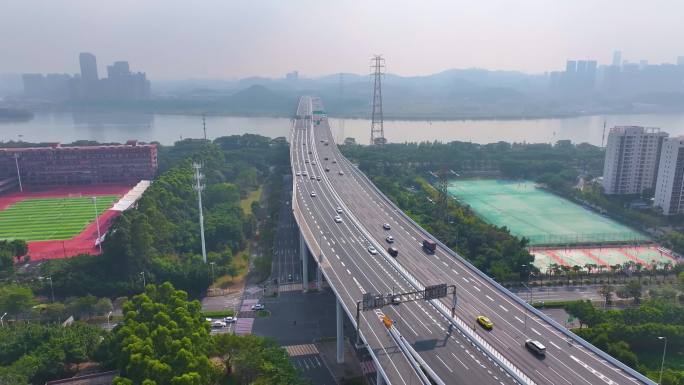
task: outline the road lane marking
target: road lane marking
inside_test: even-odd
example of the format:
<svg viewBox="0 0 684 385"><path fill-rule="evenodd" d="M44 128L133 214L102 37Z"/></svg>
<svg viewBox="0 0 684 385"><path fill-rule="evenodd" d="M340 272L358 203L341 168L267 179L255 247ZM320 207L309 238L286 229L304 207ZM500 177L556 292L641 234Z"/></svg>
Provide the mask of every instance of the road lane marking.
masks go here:
<svg viewBox="0 0 684 385"><path fill-rule="evenodd" d="M449 372L453 373L453 370L442 360L440 356L437 355L436 358L439 359L440 363L441 361L442 363L449 371Z"/></svg>
<svg viewBox="0 0 684 385"><path fill-rule="evenodd" d="M555 384L551 381L537 370L534 371L536 372L548 382L548 383L553 384Z"/></svg>
<svg viewBox="0 0 684 385"><path fill-rule="evenodd" d="M538 335L541 336L541 333L539 332L535 329L531 327L530 328L531 330Z"/></svg>
<svg viewBox="0 0 684 385"><path fill-rule="evenodd" d="M598 377L606 383L610 385L616 385L618 384L606 376L594 369L590 366L572 355L570 355L570 359L571 358L579 364L586 368L589 371L593 374Z"/></svg>
<svg viewBox="0 0 684 385"><path fill-rule="evenodd" d="M508 309L501 305L499 305L500 308L505 311L508 312Z"/></svg>
<svg viewBox="0 0 684 385"><path fill-rule="evenodd" d="M567 383L572 385L572 383L566 379L558 372L551 366L549 366L549 370L550 368L556 375L562 379L567 382Z"/></svg>
<svg viewBox="0 0 684 385"><path fill-rule="evenodd" d="M479 292L481 292L481 289L480 289L476 286L473 285L473 288L477 290Z"/></svg>
<svg viewBox="0 0 684 385"><path fill-rule="evenodd" d="M346 269L347 272L350 276L351 274L351 273L349 269Z"/></svg>
<svg viewBox="0 0 684 385"><path fill-rule="evenodd" d="M548 342L555 347L560 350L562 350L560 347L553 342L551 341Z"/></svg>
<svg viewBox="0 0 684 385"><path fill-rule="evenodd" d="M520 323L524 323L524 321L517 316L514 316L514 318L518 320Z"/></svg>
<svg viewBox="0 0 684 385"><path fill-rule="evenodd" d="M469 369L464 363L461 359L459 359L457 355L452 352L451 353L455 359L459 361L463 367L467 370L469 370ZM463 345L460 346L463 347Z"/></svg>
<svg viewBox="0 0 684 385"><path fill-rule="evenodd" d="M455 269L451 269L451 270L454 274L459 275L459 274Z"/></svg>

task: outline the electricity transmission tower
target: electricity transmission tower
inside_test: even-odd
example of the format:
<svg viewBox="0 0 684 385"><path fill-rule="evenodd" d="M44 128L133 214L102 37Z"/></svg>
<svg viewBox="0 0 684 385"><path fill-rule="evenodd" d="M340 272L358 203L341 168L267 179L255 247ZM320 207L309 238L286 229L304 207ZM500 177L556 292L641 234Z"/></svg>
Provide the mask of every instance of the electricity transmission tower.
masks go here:
<svg viewBox="0 0 684 385"><path fill-rule="evenodd" d="M195 185L193 185L193 189L197 191L198 195L199 218L201 237L201 242L203 262L206 264L207 262L206 249L205 243L204 228L203 217L202 196L202 192L205 186L202 182L203 176L200 171L201 167L200 163L194 162L193 167L195 170Z"/></svg>
<svg viewBox="0 0 684 385"><path fill-rule="evenodd" d="M371 60L372 63L371 68L373 70L374 84L372 107L371 140L370 145L382 145L386 143L386 139L384 136L382 100L381 79L384 74L385 64L385 59L380 55L375 55Z"/></svg>

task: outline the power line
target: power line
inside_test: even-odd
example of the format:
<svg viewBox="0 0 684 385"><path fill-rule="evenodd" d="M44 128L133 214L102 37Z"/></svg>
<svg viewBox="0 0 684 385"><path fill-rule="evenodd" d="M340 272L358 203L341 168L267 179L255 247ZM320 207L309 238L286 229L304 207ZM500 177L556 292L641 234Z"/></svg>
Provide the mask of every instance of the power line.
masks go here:
<svg viewBox="0 0 684 385"><path fill-rule="evenodd" d="M382 145L386 143L386 138L384 137L383 116L382 100L381 79L384 74L385 64L385 59L380 55L375 55L371 60L372 63L371 68L373 71L374 81L374 85L372 107L371 139L370 142L371 145Z"/></svg>

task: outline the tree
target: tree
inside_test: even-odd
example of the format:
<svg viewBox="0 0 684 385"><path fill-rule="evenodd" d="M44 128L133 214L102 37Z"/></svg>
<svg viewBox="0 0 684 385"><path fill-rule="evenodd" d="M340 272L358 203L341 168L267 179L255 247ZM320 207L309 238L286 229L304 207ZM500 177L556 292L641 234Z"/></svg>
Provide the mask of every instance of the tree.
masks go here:
<svg viewBox="0 0 684 385"><path fill-rule="evenodd" d="M615 293L621 298L633 298L634 304L639 304L641 298L642 292L642 288L641 284L637 281L629 281L627 284L619 288Z"/></svg>
<svg viewBox="0 0 684 385"><path fill-rule="evenodd" d="M604 302L606 306L608 306L612 305L612 296L614 289L614 287L606 284L601 287L598 291L599 294L604 298Z"/></svg>
<svg viewBox="0 0 684 385"><path fill-rule="evenodd" d="M105 315L113 309L112 301L108 298L101 298L94 304L93 309L94 313L98 315Z"/></svg>
<svg viewBox="0 0 684 385"><path fill-rule="evenodd" d="M17 319L21 315L30 310L34 302L33 298L33 294L30 288L19 285L11 284L0 287L0 308Z"/></svg>
<svg viewBox="0 0 684 385"><path fill-rule="evenodd" d="M125 315L123 326L116 329L109 343L110 360L114 362L122 374L113 382L118 385L131 384L160 385L164 384L181 385L212 385L218 374L207 357L212 345L209 333L209 326L200 313L201 306L198 301L189 301L185 292L176 289L168 282L159 286L149 283L144 293L135 296L124 304L123 310Z"/></svg>

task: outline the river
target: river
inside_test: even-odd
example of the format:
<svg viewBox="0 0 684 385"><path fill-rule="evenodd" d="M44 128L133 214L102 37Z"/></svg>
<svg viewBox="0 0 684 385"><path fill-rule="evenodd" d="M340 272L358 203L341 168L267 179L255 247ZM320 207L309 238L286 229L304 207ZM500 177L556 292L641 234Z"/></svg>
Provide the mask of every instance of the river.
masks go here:
<svg viewBox="0 0 684 385"><path fill-rule="evenodd" d="M568 139L576 143L587 142L596 145L601 145L604 120L609 128L616 125L638 125L658 127L672 135L684 135L684 113L673 114L617 115L596 115L566 118L507 120L403 121L385 121L385 135L390 142L425 141L471 141L477 143L488 143L500 141L537 143ZM123 142L130 139L145 141L157 141L168 146L180 138L200 138L203 134L201 116L129 113L36 113L34 120L23 122L0 122L0 141L19 140L34 142L59 142L66 143L78 140L92 140L102 142ZM217 116L207 116L206 121L207 137L211 139L220 136L248 133L255 133L270 137L287 136L291 120L284 118L260 118ZM331 119L331 126L338 141L349 136L353 137L360 143L368 143L370 121L363 119Z"/></svg>

